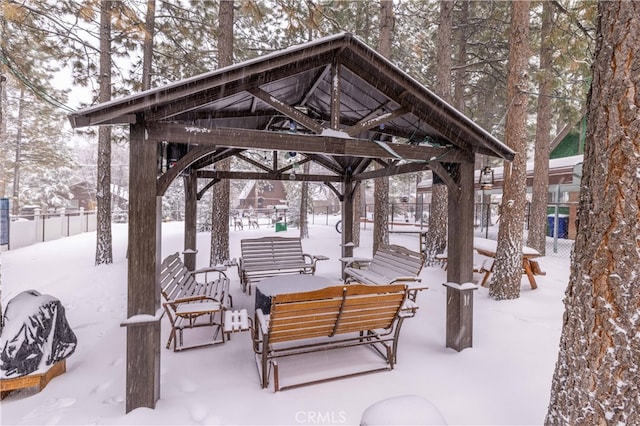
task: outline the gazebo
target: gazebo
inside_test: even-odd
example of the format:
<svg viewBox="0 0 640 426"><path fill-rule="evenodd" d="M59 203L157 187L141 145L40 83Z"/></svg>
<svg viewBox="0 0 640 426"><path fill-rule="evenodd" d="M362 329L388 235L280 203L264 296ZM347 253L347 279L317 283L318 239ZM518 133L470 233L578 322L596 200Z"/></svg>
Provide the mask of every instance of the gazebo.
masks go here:
<svg viewBox="0 0 640 426"><path fill-rule="evenodd" d="M185 249L194 249L196 237L196 202L212 185L223 179L242 179L318 181L329 186L342 202L343 246L352 240L353 206L354 191L363 180L431 169L448 187L449 209L446 346L459 351L472 345L472 293L473 245L474 164L475 153L512 160L514 152L368 46L352 34L340 33L240 63L84 109L68 115L73 127L104 125L128 125L130 142L130 174L129 215L127 338L127 412L139 407L154 407L160 395L160 294L158 282L160 259L161 198L173 180L182 175L185 183ZM232 156L253 165L259 172L215 170L215 163ZM322 166L323 173L308 174L292 171L295 165L310 161ZM295 164L280 164L277 151L300 153ZM269 161L261 162L247 155L246 150L259 150L270 154ZM347 245L342 254L353 255Z"/></svg>

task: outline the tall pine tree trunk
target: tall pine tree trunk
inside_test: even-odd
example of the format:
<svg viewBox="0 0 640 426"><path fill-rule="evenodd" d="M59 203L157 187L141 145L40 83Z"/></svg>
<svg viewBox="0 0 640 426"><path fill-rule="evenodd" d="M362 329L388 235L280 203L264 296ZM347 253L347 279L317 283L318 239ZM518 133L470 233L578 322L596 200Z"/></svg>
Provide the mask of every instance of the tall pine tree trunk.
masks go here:
<svg viewBox="0 0 640 426"><path fill-rule="evenodd" d="M145 32L143 52L142 90L147 90L151 88L151 84L153 51L153 39L155 28L155 18L156 0L147 0L147 9L145 21Z"/></svg>
<svg viewBox="0 0 640 426"><path fill-rule="evenodd" d="M376 178L374 181L374 218L373 241L373 253L376 253L379 247L389 243L388 223L389 217L389 176ZM391 57L392 38L395 20L392 1L388 0L380 0L380 28L378 44L378 52L387 58Z"/></svg>
<svg viewBox="0 0 640 426"><path fill-rule="evenodd" d="M307 180L302 182L301 187L300 214L299 212L299 234L301 239L309 238L308 221L307 219L308 215L309 184ZM308 162L303 165L303 171L304 175L309 174L310 168L310 162Z"/></svg>
<svg viewBox="0 0 640 426"><path fill-rule="evenodd" d="M19 193L20 183L20 167L22 160L21 148L22 144L22 138L24 119L24 110L25 106L24 97L25 95L24 90L21 86L18 107L18 113L16 137L16 142L14 166L13 191L12 197L13 203L12 210L13 208L13 215L18 215L20 211Z"/></svg>
<svg viewBox="0 0 640 426"><path fill-rule="evenodd" d="M3 74L4 66L0 64L0 197L5 197L7 185L7 177L6 168L7 150L6 127L6 105L7 107L6 85L7 77Z"/></svg>
<svg viewBox="0 0 640 426"><path fill-rule="evenodd" d="M98 130L97 186L96 196L97 206L97 218L96 231L97 239L95 264L109 264L113 263L112 250L111 213L111 126L100 126ZM111 100L111 28L112 2L108 0L102 0L100 14L100 85L99 102L103 103Z"/></svg>
<svg viewBox="0 0 640 426"><path fill-rule="evenodd" d="M507 88L507 100L509 107L507 114L505 130L505 143L517 153L512 163L504 162L504 181L502 201L500 208L500 222L494 271L489 292L490 296L498 300L519 298L522 275L522 254L526 192L526 124L528 100L527 88L528 76L529 41L529 1L522 0L511 3L511 15Z"/></svg>
<svg viewBox="0 0 640 426"><path fill-rule="evenodd" d="M229 258L229 225L230 203L230 180L224 179L213 186L212 193L212 216L211 239L210 265L215 265L221 263ZM233 22L234 16L233 1L229 0L221 0L219 8L218 47L218 63L219 67L230 66L233 62L233 43L234 39L233 30ZM222 171L230 171L231 159L227 158L215 164L217 170Z"/></svg>
<svg viewBox="0 0 640 426"><path fill-rule="evenodd" d="M640 425L640 331L640 197L640 49L640 2L600 2L592 85L588 103L587 128L577 227L577 235L572 260L570 280L566 292L564 317L558 358L552 384L550 403L545 423L549 425Z"/></svg>
<svg viewBox="0 0 640 426"><path fill-rule="evenodd" d="M543 256L546 252L546 239L548 192L549 157L550 145L551 115L552 68L553 56L551 34L553 23L553 11L554 7L551 2L542 2L542 19L540 57L539 90L537 109L536 140L535 148L532 198L527 245L539 251Z"/></svg>
<svg viewBox="0 0 640 426"><path fill-rule="evenodd" d="M437 37L437 61L438 65L435 90L437 94L447 102L451 103L451 74L452 60L451 56L453 17L453 1L440 1L440 13ZM433 263L435 255L445 251L447 243L448 201L448 190L446 185L432 185L432 193L426 243L426 261L428 266Z"/></svg>

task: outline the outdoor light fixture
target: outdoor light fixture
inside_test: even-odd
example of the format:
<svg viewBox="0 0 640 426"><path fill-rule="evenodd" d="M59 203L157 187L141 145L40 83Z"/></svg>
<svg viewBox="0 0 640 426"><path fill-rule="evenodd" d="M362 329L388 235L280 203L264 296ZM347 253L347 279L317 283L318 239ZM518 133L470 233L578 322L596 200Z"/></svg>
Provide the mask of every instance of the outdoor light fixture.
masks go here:
<svg viewBox="0 0 640 426"><path fill-rule="evenodd" d="M490 166L486 165L480 172L480 176L479 179L480 189L485 190L492 189L494 182L494 173Z"/></svg>

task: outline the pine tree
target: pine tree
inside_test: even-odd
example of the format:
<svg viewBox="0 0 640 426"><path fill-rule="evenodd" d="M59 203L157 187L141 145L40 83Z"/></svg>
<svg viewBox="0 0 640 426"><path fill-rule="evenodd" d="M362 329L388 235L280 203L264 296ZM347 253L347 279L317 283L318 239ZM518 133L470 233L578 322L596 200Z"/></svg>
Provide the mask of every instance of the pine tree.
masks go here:
<svg viewBox="0 0 640 426"><path fill-rule="evenodd" d="M549 425L582 424L640 424L640 389L637 384L640 365L640 336L638 329L640 298L640 254L637 243L640 239L639 200L640 189L638 143L640 139L640 117L638 113L638 97L640 82L640 6L639 2L600 2L592 85L588 101L586 145L580 194L577 235L565 301L565 309L559 352L551 389L551 398L545 423Z"/></svg>
<svg viewBox="0 0 640 426"><path fill-rule="evenodd" d="M546 250L546 238L548 191L548 182L552 101L553 47L551 43L551 35L553 23L553 5L549 2L542 2L542 17L540 51L539 84L539 92L537 98L537 109L535 154L532 197L527 245L537 250L544 256Z"/></svg>
<svg viewBox="0 0 640 426"><path fill-rule="evenodd" d="M374 181L374 218L373 241L373 253L377 253L379 246L389 244L388 224L389 216L389 176L376 178ZM380 29L378 43L378 52L389 59L391 54L392 38L395 19L393 12L393 3L388 0L380 0Z"/></svg>
<svg viewBox="0 0 640 426"><path fill-rule="evenodd" d="M504 164L504 182L495 265L489 293L491 297L498 300L519 298L522 275L522 254L526 192L526 124L528 101L527 87L528 77L529 37L529 2L524 0L511 3L511 11L509 63L509 71L507 83L509 108L507 115L505 132L507 145L516 152L513 162Z"/></svg>
<svg viewBox="0 0 640 426"><path fill-rule="evenodd" d="M230 183L228 179L224 179L214 185L212 193L212 222L211 241L210 264L213 265L220 264L229 258L229 249ZM219 8L218 47L218 66L223 67L233 64L233 50L234 34L233 30L234 12L233 0L221 0ZM220 171L229 171L231 167L231 159L229 158L216 162L216 169Z"/></svg>
<svg viewBox="0 0 640 426"><path fill-rule="evenodd" d="M452 59L451 54L453 18L453 2L447 1L440 1L440 14L437 41L437 60L438 66L435 92L447 102L451 103L451 77ZM426 240L426 261L428 265L432 264L436 254L445 252L447 241L448 195L447 185L432 185L431 201L427 235Z"/></svg>
<svg viewBox="0 0 640 426"><path fill-rule="evenodd" d="M98 154L96 199L97 203L96 242L95 264L113 264L111 222L111 126L101 126L98 130ZM111 10L112 2L108 0L102 0L100 7L100 74L99 81L100 85L99 100L103 104L111 99L111 61L111 24L112 14Z"/></svg>

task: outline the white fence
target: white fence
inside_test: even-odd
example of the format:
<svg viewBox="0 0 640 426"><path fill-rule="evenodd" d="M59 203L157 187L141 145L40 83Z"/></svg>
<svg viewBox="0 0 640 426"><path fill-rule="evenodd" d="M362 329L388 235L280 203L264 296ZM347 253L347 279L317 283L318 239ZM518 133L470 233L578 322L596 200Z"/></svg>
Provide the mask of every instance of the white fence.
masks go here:
<svg viewBox="0 0 640 426"><path fill-rule="evenodd" d="M96 211L85 212L82 210L74 212L67 212L63 210L57 213L42 213L36 209L33 215L20 217L9 222L9 243L7 249L15 249L31 245L39 242L43 242L77 234L96 230Z"/></svg>

